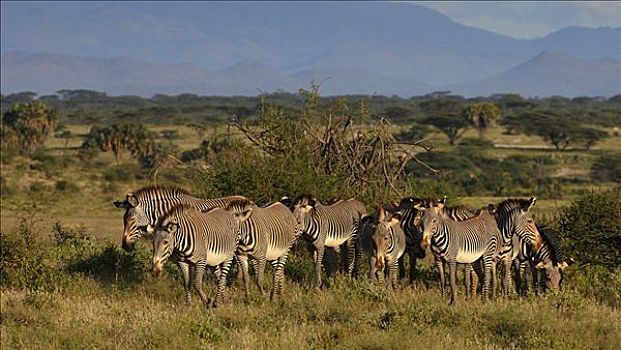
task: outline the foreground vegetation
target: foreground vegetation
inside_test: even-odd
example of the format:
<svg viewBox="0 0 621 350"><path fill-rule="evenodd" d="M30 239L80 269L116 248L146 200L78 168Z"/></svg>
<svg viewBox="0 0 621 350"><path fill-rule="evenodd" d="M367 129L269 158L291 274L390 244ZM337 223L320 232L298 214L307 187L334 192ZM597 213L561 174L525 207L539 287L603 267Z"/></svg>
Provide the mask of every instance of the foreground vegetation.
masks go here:
<svg viewBox="0 0 621 350"><path fill-rule="evenodd" d="M621 192L621 156L618 131L621 101L618 96L608 99L526 99L511 95L469 100L441 93L409 99L374 97L320 98L316 89L293 94L277 94L260 98L226 98L193 96L113 97L82 90L59 92L58 96L36 97L28 93L2 96L2 158L0 218L0 242L1 344L3 348L150 348L163 345L194 348L266 348L278 344L285 348L350 348L383 349L420 347L441 348L617 348L621 341ZM365 280L331 279L328 288L319 292L311 288L312 262L303 242L299 242L286 268L287 283L282 301L271 302L255 292L244 298L240 284L233 286L231 303L215 310L204 310L196 299L191 307L182 306L182 287L173 264L168 264L164 278L154 279L149 275L150 242L140 242L138 251L129 254L120 249L122 214L111 202L123 198L127 192L152 183L174 183L188 188L199 197L244 194L260 204L309 191L324 201L354 195L369 206L407 196L449 196L449 205L458 203L477 208L512 197L537 195L538 199L534 212L535 221L557 227L575 264L567 269L564 291L543 296L512 297L487 304L475 303L451 307L440 297L430 261L424 261L417 284L390 292ZM537 119L538 130L532 128L531 118Z"/></svg>

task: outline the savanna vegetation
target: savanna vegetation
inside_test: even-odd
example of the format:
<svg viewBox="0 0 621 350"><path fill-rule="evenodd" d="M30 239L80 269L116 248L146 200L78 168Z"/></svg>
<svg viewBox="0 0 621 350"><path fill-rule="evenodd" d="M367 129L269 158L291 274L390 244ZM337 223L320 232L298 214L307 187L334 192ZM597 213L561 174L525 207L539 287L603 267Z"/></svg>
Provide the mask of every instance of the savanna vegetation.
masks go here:
<svg viewBox="0 0 621 350"><path fill-rule="evenodd" d="M621 342L621 163L621 97L527 99L514 94L468 99L443 92L409 98L374 96L321 97L315 85L296 94L279 93L256 97L205 97L193 95L111 96L89 90L63 90L54 95L40 96L27 92L2 96L1 249L0 271L2 348L150 348L158 346L197 348L353 348L370 349L476 347L480 348L615 349ZM331 278L328 289L314 290L312 260L302 240L296 245L287 265L284 298L272 302L255 290L246 298L239 283L233 283L230 304L208 311L197 302L188 307L183 305L183 288L176 268L170 262L162 279L150 277L150 241L140 241L135 252L121 250L122 213L111 204L130 191L151 183L181 185L206 198L240 193L262 204L303 193L313 193L324 202L354 196L370 207L409 196L448 196L449 203L480 207L511 197L538 196L534 219L558 229L568 254L577 261L566 272L563 290L543 295L515 296L485 304L461 302L451 308L439 294L430 261L425 261L413 287L403 280L401 288L393 292L362 279L352 280L337 274ZM209 275L208 291L216 292Z"/></svg>

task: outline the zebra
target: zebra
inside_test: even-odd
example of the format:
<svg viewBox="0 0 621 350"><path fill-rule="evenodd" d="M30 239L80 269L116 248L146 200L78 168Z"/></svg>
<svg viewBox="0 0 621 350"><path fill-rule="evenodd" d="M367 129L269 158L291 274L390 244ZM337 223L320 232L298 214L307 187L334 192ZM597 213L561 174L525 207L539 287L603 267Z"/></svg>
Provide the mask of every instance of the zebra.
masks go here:
<svg viewBox="0 0 621 350"><path fill-rule="evenodd" d="M146 233L153 233L153 227L159 218L177 204L182 204L194 207L202 211L206 211L213 208L226 206L230 202L237 200L245 199L245 197L239 196L232 196L213 199L202 199L194 197L187 191L177 186L172 186L150 185L142 188L134 192L128 192L124 201L115 201L114 204L117 208L121 208L125 209L124 219L124 231L122 239L122 246L124 250L129 251L133 249L135 244L141 236Z"/></svg>
<svg viewBox="0 0 621 350"><path fill-rule="evenodd" d="M365 224L361 231L359 239L360 243L370 255L369 260L369 278L373 281L378 280L380 282L384 280L385 270L387 270L388 278L388 287L393 288L397 287L398 271L398 261L404 253L406 248L406 237L400 225L402 217L398 213L386 215L386 211L382 206L378 206L375 215L364 217Z"/></svg>
<svg viewBox="0 0 621 350"><path fill-rule="evenodd" d="M357 249L357 236L361 219L367 213L363 204L352 198L348 200L341 200L331 205L323 205L310 195L300 195L293 202L293 213L306 240L310 241L314 247L314 257L316 280L316 287L320 288L322 284L321 274L322 264L325 247L329 247L338 251L342 244L347 244L347 274L351 276L355 273Z"/></svg>
<svg viewBox="0 0 621 350"><path fill-rule="evenodd" d="M563 280L564 269L573 263L573 259L565 257L560 240L556 232L550 227L537 225L537 228L542 238L542 245L538 250L534 250L532 246L523 243L520 247L520 253L514 262L513 266L516 273L516 286L519 294L528 292L528 282L522 277L528 275L524 273L527 267L530 267L532 279L532 284L536 293L540 290L552 290L561 289Z"/></svg>
<svg viewBox="0 0 621 350"><path fill-rule="evenodd" d="M181 205L176 205L159 219L155 227L155 234L153 238L153 248L152 273L155 278L159 276L167 259L172 255L177 259L177 265L183 277L186 304L190 303L191 299L190 294L191 273L194 274L194 286L202 301L208 307L212 305L216 308L223 300L223 293L225 292L227 276L234 257L240 237L239 225L248 219L252 214L252 210L233 215L224 209L216 208L206 212L202 212L192 207ZM218 267L220 271L217 275L217 293L212 304L202 289L203 275L207 266L214 269Z"/></svg>
<svg viewBox="0 0 621 350"><path fill-rule="evenodd" d="M532 197L528 200L520 199L507 199L495 206L491 204L487 208L496 218L497 224L501 234L501 240L499 244L498 254L494 260L498 263L502 263L504 267L504 273L502 287L502 292L505 296L509 294L511 289L511 269L512 261L517 258L520 250L519 247L522 243L532 246L535 251L539 249L542 243L541 236L531 216L530 209L536 204L536 197ZM496 271L494 268L493 273L494 289L495 291Z"/></svg>
<svg viewBox="0 0 621 350"><path fill-rule="evenodd" d="M421 249L422 233L421 222L423 211L417 209L416 206L421 206L427 208L438 207L440 215L455 221L462 221L470 218L476 215L476 212L466 207L462 206L449 207L445 206L446 200L446 196L438 200L427 198L418 198L410 197L402 199L397 207L403 214L403 219L401 222L401 227L406 234L407 250L410 260L410 284L413 280L417 259L423 259L426 255L425 250ZM464 280L468 294L472 295L473 291L471 288L473 270L470 264L465 264ZM441 290L445 285L444 263L440 259L434 259L434 264L440 276ZM403 265L403 259L400 259L400 265ZM404 267L400 266L402 270L404 275Z"/></svg>
<svg viewBox="0 0 621 350"><path fill-rule="evenodd" d="M425 208L417 205L417 209L424 211L423 218L423 237L420 245L424 249L430 246L435 259L441 260L449 264L449 278L451 289L451 305L456 302L456 263L471 264L480 260L484 271L483 298L488 299L490 281L494 258L497 252L497 244L500 234L494 217L487 212L479 211L475 217L461 221L455 221L440 214L442 209L437 206L430 208ZM444 285L440 288L443 295Z"/></svg>
<svg viewBox="0 0 621 350"><path fill-rule="evenodd" d="M282 294L284 281L284 269L290 249L299 235L299 231L296 219L288 208L278 201L266 207L259 207L250 201L245 199L230 202L225 209L230 212L241 213L252 210L252 216L240 225L241 238L237 250L237 257L240 263L243 274L244 286L247 295L249 289L248 256L254 257L256 280L259 290L263 295L263 278L266 261L270 261L274 269L274 283L271 298Z"/></svg>

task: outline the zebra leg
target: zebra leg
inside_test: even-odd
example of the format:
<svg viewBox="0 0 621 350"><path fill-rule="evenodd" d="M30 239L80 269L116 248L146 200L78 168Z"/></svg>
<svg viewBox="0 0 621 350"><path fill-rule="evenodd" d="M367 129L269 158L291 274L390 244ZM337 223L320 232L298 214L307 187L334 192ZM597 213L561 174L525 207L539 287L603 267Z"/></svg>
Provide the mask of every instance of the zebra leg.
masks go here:
<svg viewBox="0 0 621 350"><path fill-rule="evenodd" d="M389 272L388 283L390 288L393 289L398 287L398 261L395 261L390 264L388 274Z"/></svg>
<svg viewBox="0 0 621 350"><path fill-rule="evenodd" d="M417 256L414 249L413 247L409 248L409 254L408 252L410 265L409 268L409 283L412 284L414 283L414 279L416 272Z"/></svg>
<svg viewBox="0 0 621 350"><path fill-rule="evenodd" d="M266 260L265 256L264 256L257 259L256 260L254 265L255 269L256 279L256 283L259 290L262 295L264 294L264 275L266 264Z"/></svg>
<svg viewBox="0 0 621 350"><path fill-rule="evenodd" d="M347 243L347 270L346 270L349 277L354 277L354 273L356 260L356 243L357 239L356 236L352 236L346 243Z"/></svg>
<svg viewBox="0 0 621 350"><path fill-rule="evenodd" d="M472 268L470 264L464 264L464 283L466 291L465 296L466 294L466 301L470 300L472 296L473 295L470 295L472 280L472 276L471 272Z"/></svg>
<svg viewBox="0 0 621 350"><path fill-rule="evenodd" d="M270 299L272 299L278 296L282 295L284 286L284 267L286 263L288 255L286 253L285 255L278 258L278 259L271 262L274 269L274 284L272 292Z"/></svg>
<svg viewBox="0 0 621 350"><path fill-rule="evenodd" d="M376 257L372 255L369 260L369 279L372 280L370 281L375 283L379 281L378 280L376 274L376 265L375 267L376 261Z"/></svg>
<svg viewBox="0 0 621 350"><path fill-rule="evenodd" d="M190 288L191 284L190 273L190 266L188 263L179 261L180 262L177 262L178 267L183 279L185 294L185 301L186 305L190 305L191 299L191 293Z"/></svg>
<svg viewBox="0 0 621 350"><path fill-rule="evenodd" d="M239 268L238 270L242 272L242 276L244 287L246 298L249 294L249 284L250 278L249 271L248 256L246 255L237 255L236 257L237 263L238 261ZM218 282L220 279L221 271L217 278Z"/></svg>
<svg viewBox="0 0 621 350"><path fill-rule="evenodd" d="M224 292L225 292L228 273L233 261L233 258L230 259L220 264L221 268L221 273L220 277L218 281L217 292L213 305L215 308L219 305L224 302Z"/></svg>
<svg viewBox="0 0 621 350"><path fill-rule="evenodd" d="M497 292L497 273L498 263L494 263L491 269L491 273L490 288L491 297L494 298Z"/></svg>
<svg viewBox="0 0 621 350"><path fill-rule="evenodd" d="M490 296L490 285L492 281L492 275L496 276L493 272L495 269L493 257L489 257L485 258L481 258L481 264L483 264L484 274L483 291L482 289L483 300L485 301L489 300Z"/></svg>
<svg viewBox="0 0 621 350"><path fill-rule="evenodd" d="M455 304L456 300L457 285L456 284L456 262L452 261L448 263L449 265L449 278L451 290L451 299L450 304L453 305Z"/></svg>
<svg viewBox="0 0 621 350"><path fill-rule="evenodd" d="M532 275L527 272L526 269L530 269L530 262L526 261L522 262L519 267L520 275L522 276L523 282L523 286L524 294L528 294L530 291L533 281Z"/></svg>
<svg viewBox="0 0 621 350"><path fill-rule="evenodd" d="M321 274L323 257L325 248L323 245L319 245L321 246L315 246L314 257L315 264L316 284L316 288L320 289L322 286L322 279Z"/></svg>
<svg viewBox="0 0 621 350"><path fill-rule="evenodd" d="M437 270L440 278L440 283L441 295L443 296L445 293L445 283L444 266L443 262L438 258L437 257L434 261Z"/></svg>
<svg viewBox="0 0 621 350"><path fill-rule="evenodd" d="M399 279L402 279L406 277L405 258L405 252L398 260L398 275ZM407 249L406 252L407 254Z"/></svg>
<svg viewBox="0 0 621 350"><path fill-rule="evenodd" d="M531 261L529 262L532 278L532 284L536 295L539 295L542 290L540 284L538 272L534 265L536 265Z"/></svg>
<svg viewBox="0 0 621 350"><path fill-rule="evenodd" d="M508 259L504 261L503 292L503 296L506 297L510 294L512 286L511 281L511 266L512 262Z"/></svg>
<svg viewBox="0 0 621 350"><path fill-rule="evenodd" d="M202 289L203 277L206 267L206 263L204 262L198 262L194 268L195 272L194 282L194 286L201 299L205 306L209 307L209 300L206 295Z"/></svg>

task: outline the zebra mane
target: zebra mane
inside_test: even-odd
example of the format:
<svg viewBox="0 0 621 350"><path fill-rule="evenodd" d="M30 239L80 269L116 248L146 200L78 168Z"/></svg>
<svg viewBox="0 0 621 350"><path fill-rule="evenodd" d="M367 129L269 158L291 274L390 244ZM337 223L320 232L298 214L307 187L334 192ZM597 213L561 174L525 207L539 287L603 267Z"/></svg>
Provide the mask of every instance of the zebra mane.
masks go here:
<svg viewBox="0 0 621 350"><path fill-rule="evenodd" d="M299 195L293 200L293 204L296 205L301 204L305 204L310 202L314 200L314 196L312 194L308 193L307 194L303 194Z"/></svg>
<svg viewBox="0 0 621 350"><path fill-rule="evenodd" d="M402 199L399 203L399 207L403 209L411 207L414 204L420 204L421 206L430 208L431 207L437 202L437 199L430 198L428 198L407 197Z"/></svg>
<svg viewBox="0 0 621 350"><path fill-rule="evenodd" d="M227 211L230 210L235 210L245 208L254 204L253 202L245 198L238 198L240 199L235 199L230 202L225 208Z"/></svg>
<svg viewBox="0 0 621 350"><path fill-rule="evenodd" d="M565 259L560 239L557 234L555 230L547 226L543 226L537 225L537 228L541 236L544 241L544 244L548 245L552 252L553 265L557 265Z"/></svg>
<svg viewBox="0 0 621 350"><path fill-rule="evenodd" d="M527 208L530 202L530 199L519 199L513 198L511 199L507 199L498 204L497 209L498 212L502 215L502 214L506 214L518 208Z"/></svg>
<svg viewBox="0 0 621 350"><path fill-rule="evenodd" d="M165 193L167 197L178 197L184 195L192 195L189 191L180 187L173 185L149 185L141 188L134 192L133 193L135 197L139 199L145 198L151 198L155 195Z"/></svg>
<svg viewBox="0 0 621 350"><path fill-rule="evenodd" d="M183 204L178 203L171 207L168 211L158 218L157 223L158 225L162 223L164 219L170 218L176 216L181 216L185 215L186 211L189 209L193 209L192 207L186 206Z"/></svg>

